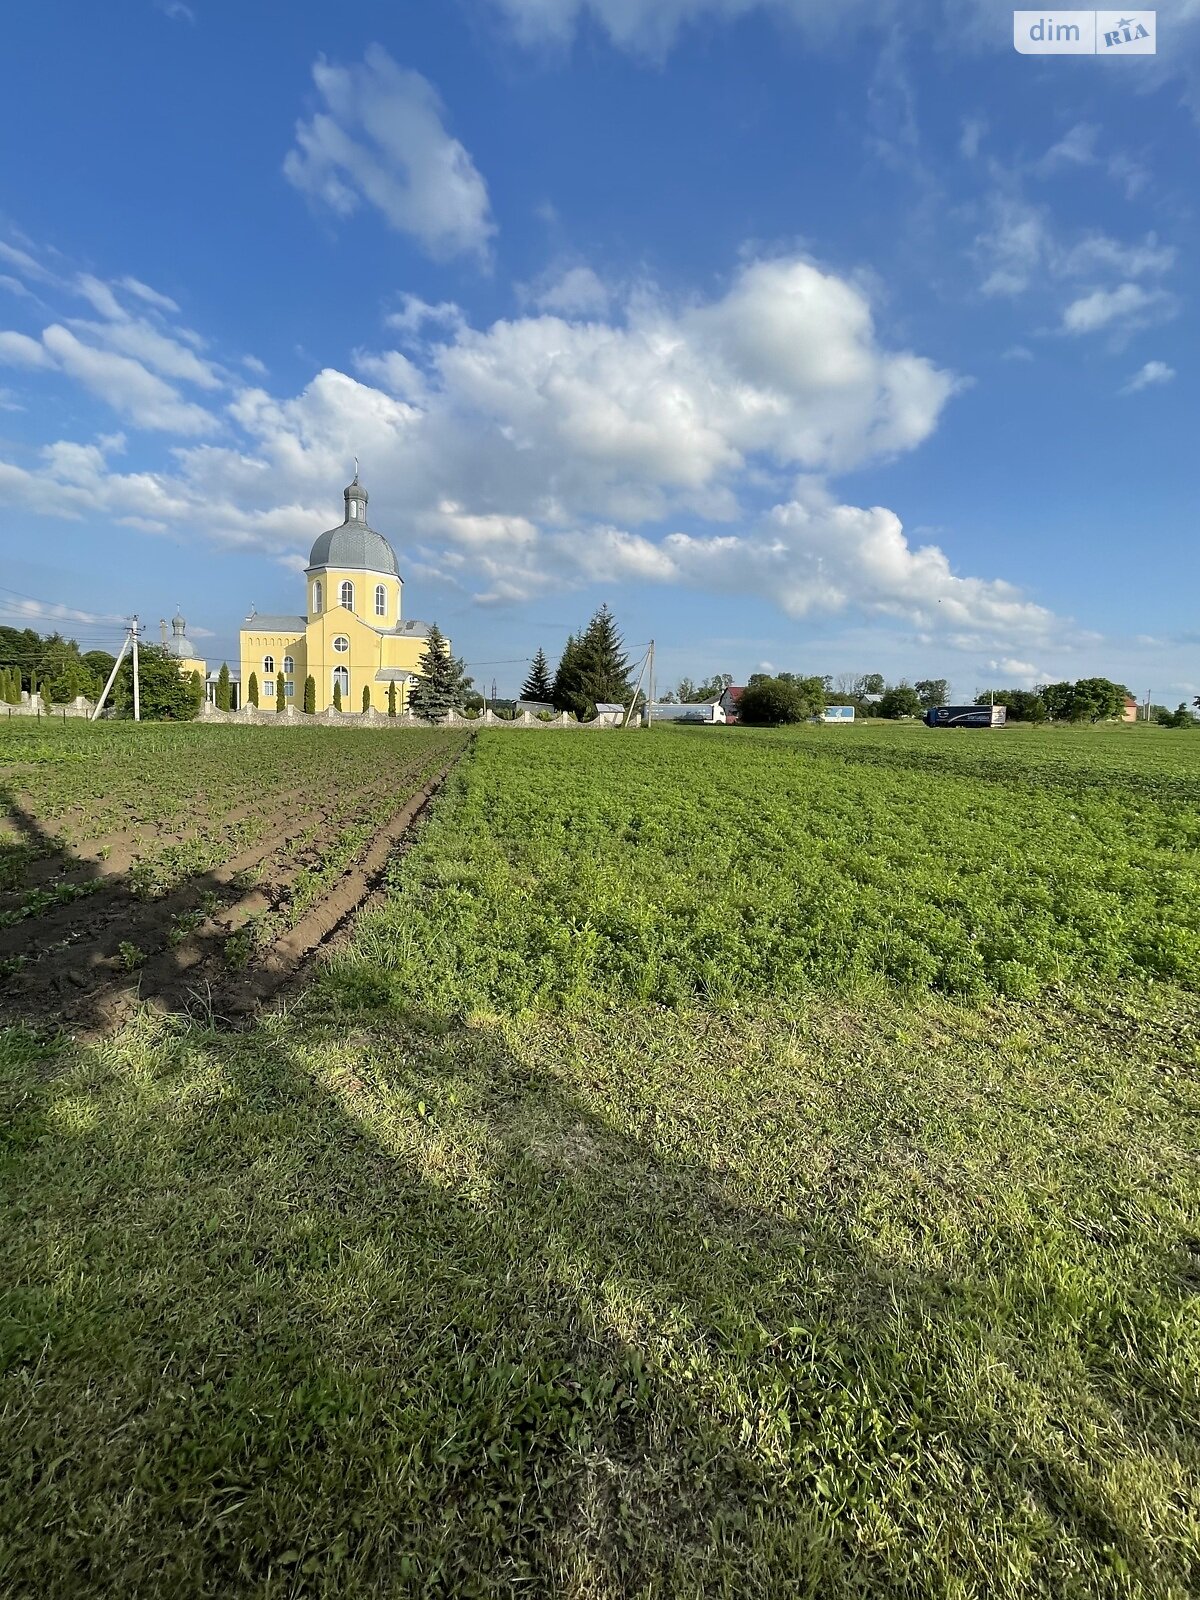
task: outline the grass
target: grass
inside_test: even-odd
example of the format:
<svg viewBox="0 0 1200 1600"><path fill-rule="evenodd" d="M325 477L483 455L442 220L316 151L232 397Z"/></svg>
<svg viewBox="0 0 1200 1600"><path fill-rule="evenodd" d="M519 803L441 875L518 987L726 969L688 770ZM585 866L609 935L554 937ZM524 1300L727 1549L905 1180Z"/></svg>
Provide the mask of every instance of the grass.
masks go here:
<svg viewBox="0 0 1200 1600"><path fill-rule="evenodd" d="M560 887L532 874L523 841L563 793L562 741L530 736L521 747L532 778L503 806L493 756L522 735L492 734L390 883L397 909L368 920L300 1007L239 1035L147 1017L102 1047L1 1034L0 1447L10 1480L0 1500L0 1594L48 1596L439 1595L939 1597L1181 1600L1200 1591L1200 1194L1195 1157L1199 1105L1196 995L1162 978L1086 979L1018 1001L905 989L879 975L873 992L755 990L727 1007L684 988L670 1005L624 1004L600 984L590 1009L555 991L517 1005L477 976L496 969L465 943L438 941L427 914L432 857L449 841L459 861L485 795L496 807L485 839L526 889L499 941L527 938ZM653 868L672 843L640 800L646 837L620 842L631 786L658 738L725 763L698 792L719 825L759 762L775 762L784 793L802 763L836 796L857 764L873 772L880 807L897 806L925 749L900 729L848 747L754 734L701 747L679 732L609 741L610 793L599 802L578 739L580 821L607 803L613 853ZM947 805L972 781L985 808L1022 789L1016 748L930 734L934 760L1015 766L954 777ZM1063 794L1083 794L1110 746L1046 737L1029 758L1062 763ZM1150 741L1158 782L1187 784L1175 747ZM408 926L411 949L381 968L380 947ZM610 878L585 873L596 927Z"/></svg>

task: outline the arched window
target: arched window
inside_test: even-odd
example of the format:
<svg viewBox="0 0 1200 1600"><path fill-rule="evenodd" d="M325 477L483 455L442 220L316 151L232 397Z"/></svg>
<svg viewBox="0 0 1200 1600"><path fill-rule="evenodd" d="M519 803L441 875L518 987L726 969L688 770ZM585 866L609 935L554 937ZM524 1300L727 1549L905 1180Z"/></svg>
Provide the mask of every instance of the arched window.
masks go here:
<svg viewBox="0 0 1200 1600"><path fill-rule="evenodd" d="M294 658L289 655L283 658L282 669L285 675L291 677L294 673Z"/></svg>
<svg viewBox="0 0 1200 1600"><path fill-rule="evenodd" d="M312 606L313 614L320 614L322 610L323 600L323 588L320 579L314 581L312 593Z"/></svg>
<svg viewBox="0 0 1200 1600"><path fill-rule="evenodd" d="M353 609L354 601L354 584L348 580L342 583L340 591L340 604L350 609Z"/></svg>
<svg viewBox="0 0 1200 1600"><path fill-rule="evenodd" d="M332 687L340 686L343 704L343 708L347 708L350 684L349 670L343 666L339 666L333 669L332 678Z"/></svg>
<svg viewBox="0 0 1200 1600"><path fill-rule="evenodd" d="M332 641L334 650L339 653L344 653L348 652L350 645L348 637L344 635L338 635Z"/></svg>
<svg viewBox="0 0 1200 1600"><path fill-rule="evenodd" d="M387 608L387 594L385 585L379 584L375 590L375 612L377 616L382 617L386 616Z"/></svg>
<svg viewBox="0 0 1200 1600"><path fill-rule="evenodd" d="M275 671L275 664L273 656L268 654L264 657L263 664L263 670L265 675L272 675Z"/></svg>

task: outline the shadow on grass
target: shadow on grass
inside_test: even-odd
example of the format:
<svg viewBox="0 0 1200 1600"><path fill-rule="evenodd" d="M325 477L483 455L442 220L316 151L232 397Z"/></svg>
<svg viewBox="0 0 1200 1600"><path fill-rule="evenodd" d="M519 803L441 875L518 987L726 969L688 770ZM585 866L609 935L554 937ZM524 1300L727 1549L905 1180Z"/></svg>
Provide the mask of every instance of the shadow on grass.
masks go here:
<svg viewBox="0 0 1200 1600"><path fill-rule="evenodd" d="M970 1283L876 1254L852 1226L871 1165L843 1165L774 1207L749 1204L713 1154L620 1127L589 1104L552 1054L574 1048L567 1029L543 1051L513 1048L498 1027L459 1028L351 1002L339 1016L276 1019L233 1037L175 1023L138 1026L109 1048L48 1045L19 1030L0 1036L6 1118L2 1445L10 1483L0 1511L0 1593L38 1595L374 1595L1185 1596L1197 1581L1196 1448L1170 1426L1180 1395L1143 1396L1144 1437L1132 1442L1086 1372L1077 1388L1046 1291L982 1270ZM1032 1370L1015 1370L1000 1318L1026 1323ZM1054 1402L1077 1392L1091 1396L1085 1414L1054 1415ZM1123 1311L1126 1342L1152 1337ZM1058 1374L1035 1370L1039 1356L1063 1362Z"/></svg>

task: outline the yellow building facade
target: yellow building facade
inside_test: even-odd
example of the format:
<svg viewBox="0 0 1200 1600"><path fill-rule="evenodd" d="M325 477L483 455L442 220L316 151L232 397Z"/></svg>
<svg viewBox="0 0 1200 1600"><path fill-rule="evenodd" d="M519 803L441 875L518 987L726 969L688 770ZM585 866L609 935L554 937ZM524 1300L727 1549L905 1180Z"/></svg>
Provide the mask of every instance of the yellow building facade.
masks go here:
<svg viewBox="0 0 1200 1600"><path fill-rule="evenodd" d="M369 690L371 708L386 712L390 683L396 684L398 710L404 710L429 631L428 623L403 618L403 583L393 549L385 537L368 524L368 494L356 476L344 492L344 521L316 538L305 572L306 610L303 614L250 614L240 629L240 675L243 704L248 704L251 673L257 678L260 709L276 709L277 674L283 672L286 706L302 710L305 680L313 678L317 713L334 706L334 689L339 686L342 711L362 711L364 689Z"/></svg>

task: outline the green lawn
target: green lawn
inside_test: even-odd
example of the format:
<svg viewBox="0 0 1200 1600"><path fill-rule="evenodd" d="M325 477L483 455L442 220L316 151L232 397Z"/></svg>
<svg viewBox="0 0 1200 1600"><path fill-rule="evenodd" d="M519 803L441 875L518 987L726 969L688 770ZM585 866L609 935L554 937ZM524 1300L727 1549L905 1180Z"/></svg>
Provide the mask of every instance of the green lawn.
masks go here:
<svg viewBox="0 0 1200 1600"><path fill-rule="evenodd" d="M97 1048L1 1035L4 1145L0 1328L0 1595L378 1595L1123 1597L1174 1600L1200 1592L1200 1215L1196 994L1189 965L1114 964L1109 921L1126 873L1163 886L1164 949L1191 930L1194 907L1154 873L1194 874L1199 741L1158 733L969 735L822 728L794 736L671 730L645 736L484 733L415 850L395 863L390 901L292 1010L239 1035L148 1019ZM983 895L930 875L949 951L930 982L895 973L841 906L854 857L820 845L857 816L877 912L922 927L902 883L888 900L879 868L920 860L907 831L888 841L917 796L928 836L1000 819L1007 870L993 898L1063 883L1074 965L1013 998L998 958L956 989L949 956L988 920ZM742 991L712 986L693 843L716 837L708 927L721 959L732 906L748 948L781 924L781 874L804 893L805 923L836 932L860 964L847 984L829 962L808 982L781 935ZM655 954L656 993L623 981L626 940ZM1118 879L1090 876L1086 906L1072 887L1089 833ZM770 874L740 822L761 814L772 795ZM1086 819L1078 835L1021 827L1048 807L1055 823ZM817 898L814 850L839 892ZM518 977L542 951L537 983Z"/></svg>

